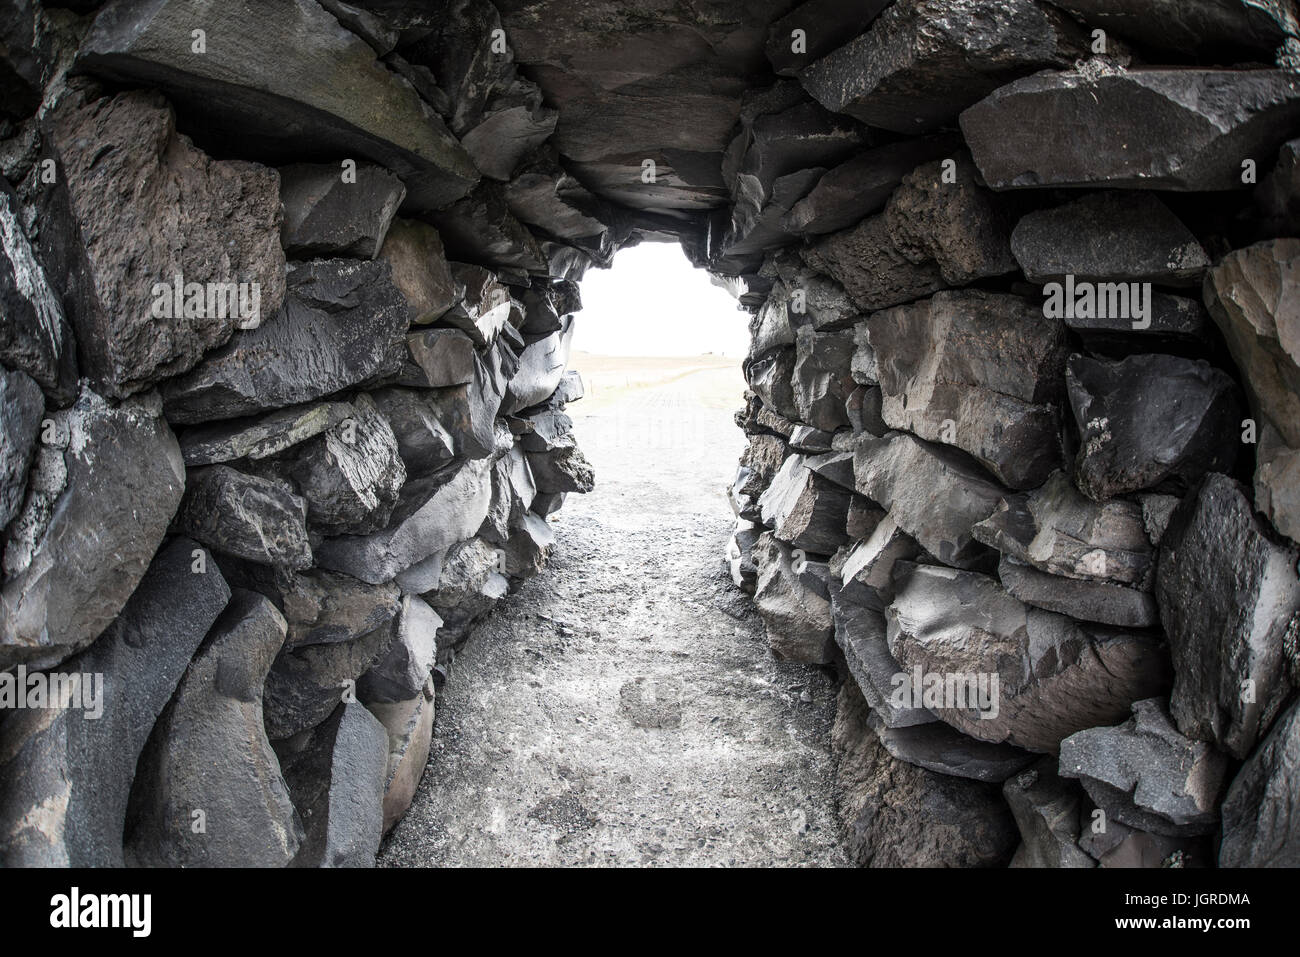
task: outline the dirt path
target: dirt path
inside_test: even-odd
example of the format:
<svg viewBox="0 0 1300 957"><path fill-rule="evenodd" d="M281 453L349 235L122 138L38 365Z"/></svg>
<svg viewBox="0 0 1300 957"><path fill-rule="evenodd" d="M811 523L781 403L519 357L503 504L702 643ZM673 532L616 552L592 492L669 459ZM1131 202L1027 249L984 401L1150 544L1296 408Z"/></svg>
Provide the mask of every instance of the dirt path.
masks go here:
<svg viewBox="0 0 1300 957"><path fill-rule="evenodd" d="M559 544L550 568L511 596L467 643L440 694L432 756L413 806L381 851L382 866L509 865L842 865L831 812L829 739L834 697L831 678L821 670L773 661L759 621L732 585L721 559L731 527L724 492L744 440L716 399L727 373L703 371L605 403L593 395L588 417L580 403L572 407L580 443L597 471L597 490L588 496L572 496L556 521Z"/></svg>

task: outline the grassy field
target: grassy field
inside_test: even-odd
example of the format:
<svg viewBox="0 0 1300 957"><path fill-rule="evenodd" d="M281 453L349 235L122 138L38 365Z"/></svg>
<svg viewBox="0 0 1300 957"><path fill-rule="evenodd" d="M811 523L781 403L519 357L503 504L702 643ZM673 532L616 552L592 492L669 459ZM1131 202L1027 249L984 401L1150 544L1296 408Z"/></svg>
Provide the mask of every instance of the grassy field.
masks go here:
<svg viewBox="0 0 1300 957"><path fill-rule="evenodd" d="M580 372L586 389L586 397L569 412L574 415L590 415L599 413L648 391L667 388L688 393L693 404L730 412L742 407L745 384L738 359L711 355L692 357L640 357L606 356L576 351L571 355L569 367Z"/></svg>

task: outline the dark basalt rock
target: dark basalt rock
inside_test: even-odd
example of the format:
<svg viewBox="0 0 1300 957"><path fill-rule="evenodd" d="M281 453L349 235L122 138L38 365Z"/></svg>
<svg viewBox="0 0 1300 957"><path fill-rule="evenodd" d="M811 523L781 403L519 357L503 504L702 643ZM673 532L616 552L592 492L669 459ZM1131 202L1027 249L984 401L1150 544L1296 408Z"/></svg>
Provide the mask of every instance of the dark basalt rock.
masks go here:
<svg viewBox="0 0 1300 957"><path fill-rule="evenodd" d="M828 587L829 574L825 565L807 560L793 554L791 548L768 531L759 537L752 550L752 557L757 569L755 604L763 620L769 646L780 659L815 664L827 664L832 661L835 647Z"/></svg>
<svg viewBox="0 0 1300 957"><path fill-rule="evenodd" d="M927 440L953 445L971 454L1001 482L1015 489L1039 486L1060 463L1060 382L1067 354L1065 328L1019 297L970 290L938 294L926 301L878 312L863 327L876 361L875 374L882 388L881 416L890 427L906 429Z"/></svg>
<svg viewBox="0 0 1300 957"><path fill-rule="evenodd" d="M1238 453L1241 404L1238 389L1230 377L1203 361L1160 355L1135 355L1114 363L1075 355L1068 360L1066 379L1070 403L1080 431L1081 444L1075 467L1075 479L1082 492L1097 501L1144 489L1181 492L1207 472L1230 470Z"/></svg>
<svg viewBox="0 0 1300 957"><path fill-rule="evenodd" d="M51 441L39 447L23 508L9 525L3 563L5 580L0 592L0 669L22 663L34 668L51 668L92 642L114 620L140 582L183 496L185 472L177 442L160 414L156 396L138 397L114 407L86 387L73 407L51 414Z"/></svg>
<svg viewBox="0 0 1300 957"><path fill-rule="evenodd" d="M285 306L256 329L239 332L224 346L208 354L193 371L164 383L164 412L170 422L190 424L245 415L320 398L398 367L408 324L408 305L392 282L387 263L351 260L321 260L290 265Z"/></svg>
<svg viewBox="0 0 1300 957"><path fill-rule="evenodd" d="M437 227L449 254L458 259L473 262L482 262L525 282L528 274L549 275L549 262L536 238L510 212L503 187L496 183L484 183L470 195L441 210L427 214L431 222Z"/></svg>
<svg viewBox="0 0 1300 957"><path fill-rule="evenodd" d="M1011 863L1010 867L1053 868L1088 868L1096 866L1096 862L1078 846L1082 802L1076 786L1058 777L1055 759L1043 758L1032 767L1007 779L1003 787L1003 794L1020 830L1022 843Z"/></svg>
<svg viewBox="0 0 1300 957"><path fill-rule="evenodd" d="M926 132L951 124L963 107L973 103L1015 77L1051 67L1066 67L1085 53L1081 30L1067 17L1045 4L1024 0L901 0L884 10L865 34L802 70L798 77L810 94L830 110L847 113L870 125L902 133Z"/></svg>
<svg viewBox="0 0 1300 957"><path fill-rule="evenodd" d="M1144 0L1052 0L1053 4L1081 18L1090 26L1100 27L1150 48L1184 56L1188 53L1221 57L1221 63L1245 58L1271 63L1282 46L1296 37L1295 15L1288 3L1277 0Z"/></svg>
<svg viewBox="0 0 1300 957"><path fill-rule="evenodd" d="M385 236L378 256L390 264L392 280L408 303L410 324L419 325L434 322L461 300L463 293L448 264L441 238L434 228L421 222L397 218L393 220Z"/></svg>
<svg viewBox="0 0 1300 957"><path fill-rule="evenodd" d="M856 349L852 330L818 333L811 324L798 328L796 335L796 361L792 375L791 384L799 420L822 432L831 433L850 425L846 402L856 386L851 374L851 367Z"/></svg>
<svg viewBox="0 0 1300 957"><path fill-rule="evenodd" d="M45 409L45 399L38 384L23 372L17 371L11 372L0 365L0 530L20 511L28 479L28 471L36 452L38 432Z"/></svg>
<svg viewBox="0 0 1300 957"><path fill-rule="evenodd" d="M850 38L865 32L875 18L888 6L891 0L865 0L847 4L839 0L807 0L771 25L765 51L777 75L796 76L800 70L830 53ZM802 52L796 51L796 31L803 32L798 45Z"/></svg>
<svg viewBox="0 0 1300 957"><path fill-rule="evenodd" d="M407 207L416 212L436 209L467 195L479 178L471 158L412 87L378 62L373 49L315 3L286 5L270 0L255 0L238 7L215 1L152 0L145 5L117 0L101 9L77 56L77 68L122 83L155 85L195 120L206 139L239 142L241 149L272 161L307 154L365 157L396 173L407 187ZM195 28L213 39L202 56L190 52ZM284 37L296 37L299 41L286 45Z"/></svg>
<svg viewBox="0 0 1300 957"><path fill-rule="evenodd" d="M284 207L284 220L281 236L282 245L288 254L301 258L354 257L374 260L383 245L390 225L406 194L405 188L398 177L381 167L360 163L345 181L345 170L332 165L295 164L280 168L280 197Z"/></svg>
<svg viewBox="0 0 1300 957"><path fill-rule="evenodd" d="M88 711L78 707L19 710L0 723L0 768L7 786L0 794L0 819L11 823L0 840L0 862L7 866L122 867L124 826L138 759L158 719L206 635L232 594L211 556L191 540L176 538L160 549L120 614L86 652L62 664L62 673L104 677L93 692L99 703Z"/></svg>
<svg viewBox="0 0 1300 957"><path fill-rule="evenodd" d="M298 851L303 832L263 726L262 686L285 637L286 621L268 599L255 593L236 589L228 606L185 673L170 703L158 720L141 757L128 814L124 855L131 866L161 867L286 866ZM193 827L195 810L202 811L202 829Z"/></svg>
<svg viewBox="0 0 1300 957"><path fill-rule="evenodd" d="M864 312L871 312L924 297L948 286L936 262L914 264L890 239L886 215L881 214L862 221L859 225L828 236L809 247L800 249L800 255L813 270L830 276L843 286L857 307Z"/></svg>
<svg viewBox="0 0 1300 957"><path fill-rule="evenodd" d="M1272 729L1232 782L1223 805L1223 831L1218 862L1222 867L1293 867L1300 863L1300 824L1295 811L1294 796L1300 783L1300 705L1293 705L1274 725Z"/></svg>
<svg viewBox="0 0 1300 957"><path fill-rule="evenodd" d="M218 552L274 567L285 572L302 570L312 566L313 558L306 527L307 505L286 482L247 474L225 465L218 465L191 471L187 476L187 492L175 520L175 528Z"/></svg>
<svg viewBox="0 0 1300 957"><path fill-rule="evenodd" d="M851 492L819 475L810 468L810 461L805 455L792 455L784 461L758 503L763 525L772 528L775 536L781 541L814 554L829 555L848 540L847 523Z"/></svg>
<svg viewBox="0 0 1300 957"><path fill-rule="evenodd" d="M179 438L186 467L210 465L246 458L253 460L265 459L311 438L343 421L353 410L348 404L339 402L323 402L286 408L257 418L231 420L186 430Z"/></svg>
<svg viewBox="0 0 1300 957"><path fill-rule="evenodd" d="M1206 191L1242 189L1242 158L1273 156L1300 118L1300 79L1285 71L1256 71L1147 69L1119 70L1090 67L1081 72L1043 73L1007 84L961 115L961 127L976 163L989 185L995 189L1070 186ZM1068 151L1058 148L1064 138L1072 144Z"/></svg>
<svg viewBox="0 0 1300 957"><path fill-rule="evenodd" d="M1154 194L1098 193L1055 208L1030 213L1019 221L1011 238L1011 248L1024 273L1032 282L1060 282L1069 274L1080 280L1119 280L1127 282L1149 282L1176 286L1197 285L1210 262L1202 246L1182 222Z"/></svg>
<svg viewBox="0 0 1300 957"><path fill-rule="evenodd" d="M1180 731L1189 736L1214 743L1238 758L1245 758L1283 704L1292 686L1286 671L1287 647L1300 623L1300 578L1296 577L1300 548L1278 543L1258 522L1243 488L1225 475L1210 474L1190 493L1175 512L1162 539L1156 592L1176 672L1170 707Z"/></svg>

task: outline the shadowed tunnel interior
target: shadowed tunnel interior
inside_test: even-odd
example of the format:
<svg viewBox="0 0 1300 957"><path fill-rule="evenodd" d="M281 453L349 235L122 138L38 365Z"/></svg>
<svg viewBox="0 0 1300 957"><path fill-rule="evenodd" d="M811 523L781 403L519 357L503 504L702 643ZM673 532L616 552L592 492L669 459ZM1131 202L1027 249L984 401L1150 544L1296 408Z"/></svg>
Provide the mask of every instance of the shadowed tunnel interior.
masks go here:
<svg viewBox="0 0 1300 957"><path fill-rule="evenodd" d="M0 865L232 866L793 864L892 867L1262 867L1300 864L1300 652L1300 178L1300 29L1292 0L236 0L0 0ZM630 366L575 350L584 279L664 242L731 295L743 359L665 353Z"/></svg>

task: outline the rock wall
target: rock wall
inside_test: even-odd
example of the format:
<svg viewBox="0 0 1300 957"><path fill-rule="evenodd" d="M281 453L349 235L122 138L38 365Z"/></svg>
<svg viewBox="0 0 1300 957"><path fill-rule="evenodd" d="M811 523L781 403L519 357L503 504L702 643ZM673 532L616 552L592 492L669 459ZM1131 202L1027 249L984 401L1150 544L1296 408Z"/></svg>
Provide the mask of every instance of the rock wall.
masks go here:
<svg viewBox="0 0 1300 957"><path fill-rule="evenodd" d="M640 240L673 240L739 298L752 332L731 569L754 597L777 655L841 668L845 681L835 733L846 844L861 864L1092 866L1298 863L1300 503L1300 342L1296 304L1300 32L1292 0L711 0L649 11L633 0L0 0L0 864L364 865L410 801L428 755L436 688L477 619L545 563L555 541L547 517L594 481L564 410L583 390L566 368L581 275Z"/></svg>
<svg viewBox="0 0 1300 957"><path fill-rule="evenodd" d="M753 594L775 654L840 667L847 675L835 731L845 843L868 866L1271 866L1300 864L1300 818L1296 817L1300 522L1296 472L1300 374L1295 160L1300 119L1292 4L904 0L876 5L823 49L813 30L832 5L806 2L773 29L773 67L794 79L751 94L731 152L731 218L716 218L709 252L752 312L747 406L736 418L750 439L730 495L739 520L728 554L736 584ZM784 43L806 26L808 55L787 55ZM823 123L817 144L805 123L814 113Z"/></svg>

